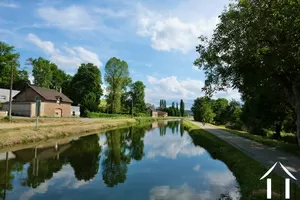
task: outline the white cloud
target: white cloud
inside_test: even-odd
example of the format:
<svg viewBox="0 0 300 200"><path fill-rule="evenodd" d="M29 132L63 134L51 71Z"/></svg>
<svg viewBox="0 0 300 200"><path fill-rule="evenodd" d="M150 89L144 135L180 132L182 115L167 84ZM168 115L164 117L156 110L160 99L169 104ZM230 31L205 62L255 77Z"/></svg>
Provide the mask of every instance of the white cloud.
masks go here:
<svg viewBox="0 0 300 200"><path fill-rule="evenodd" d="M225 98L229 100L235 99L233 100L241 101L241 95L238 91L237 89L228 88L226 91L220 91L215 94L214 94L213 98L217 99L218 98Z"/></svg>
<svg viewBox="0 0 300 200"><path fill-rule="evenodd" d="M193 65L192 68L197 71L200 71L200 69L196 66Z"/></svg>
<svg viewBox="0 0 300 200"><path fill-rule="evenodd" d="M152 76L148 76L148 83L152 86L147 88L146 88L145 92L146 96L146 101L152 104L156 104L158 103L160 99L164 99L167 101L179 101L180 99L189 100L193 100L197 97L203 95L201 88L204 86L203 82L196 80L187 79L185 80L178 80L176 76L167 77L160 79L158 79Z"/></svg>
<svg viewBox="0 0 300 200"><path fill-rule="evenodd" d="M193 102L197 98L205 95L202 89L204 85L202 81L190 79L182 80L178 80L176 76L172 76L159 79L152 76L148 76L147 79L150 86L145 89L145 96L146 102L152 104L157 105L160 99L165 99L169 103L173 101L178 101L182 98L186 103L186 106L188 108L192 105L187 104L189 102ZM234 99L240 101L241 97L240 98L240 93L236 90L230 88L225 91L221 91L216 93L212 98L226 98L229 100Z"/></svg>
<svg viewBox="0 0 300 200"><path fill-rule="evenodd" d="M193 167L194 172L195 171L199 171L200 169L200 164L199 164Z"/></svg>
<svg viewBox="0 0 300 200"><path fill-rule="evenodd" d="M92 15L90 15L88 11L84 8L79 6L72 6L62 9L57 9L53 7L38 8L38 12L39 16L44 20L53 25L65 29L87 30L92 30L96 28L97 24L95 20Z"/></svg>
<svg viewBox="0 0 300 200"><path fill-rule="evenodd" d="M63 47L62 50L55 48L55 45L50 41L43 41L35 35L33 34L29 34L27 38L31 42L44 51L45 54L49 56L49 59L60 67L65 69L68 68L77 68L81 63L85 63L90 62L99 67L101 67L102 63L99 59L97 54L79 46L71 47L73 48L67 47Z"/></svg>
<svg viewBox="0 0 300 200"><path fill-rule="evenodd" d="M179 137L175 135L166 135L163 137L159 137L158 135L152 134L148 134L144 137L146 137L144 141L145 145L147 145L151 146L151 149L145 154L149 158L153 158L157 156L160 156L172 159L177 159L175 158L179 155L185 155L189 157L202 155L202 154L206 152L203 148L193 145L189 136L187 135L182 136L184 137Z"/></svg>
<svg viewBox="0 0 300 200"><path fill-rule="evenodd" d="M10 3L0 2L0 7L4 7L13 8L17 8L20 6L14 3Z"/></svg>
<svg viewBox="0 0 300 200"><path fill-rule="evenodd" d="M152 11L146 8L139 4L137 8L138 16L138 27L137 34L143 37L149 37L151 40L151 46L155 49L161 51L167 51L176 50L185 53L195 49L195 44L197 44L198 37L203 34L210 36L218 21L218 17L208 18L197 18L182 19L178 17L179 15L178 11L168 12L164 12L170 15L162 14L158 12Z"/></svg>
<svg viewBox="0 0 300 200"><path fill-rule="evenodd" d="M129 14L128 12L124 10L118 11L113 10L108 8L95 8L94 11L95 12L104 16L114 18L123 18L128 16Z"/></svg>

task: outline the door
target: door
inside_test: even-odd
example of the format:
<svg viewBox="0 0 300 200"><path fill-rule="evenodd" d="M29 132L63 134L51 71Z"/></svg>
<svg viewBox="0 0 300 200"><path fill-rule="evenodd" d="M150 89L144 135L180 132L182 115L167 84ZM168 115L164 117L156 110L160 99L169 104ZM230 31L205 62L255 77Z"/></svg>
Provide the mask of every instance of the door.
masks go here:
<svg viewBox="0 0 300 200"><path fill-rule="evenodd" d="M59 108L55 109L55 117L62 117L62 109L57 109Z"/></svg>

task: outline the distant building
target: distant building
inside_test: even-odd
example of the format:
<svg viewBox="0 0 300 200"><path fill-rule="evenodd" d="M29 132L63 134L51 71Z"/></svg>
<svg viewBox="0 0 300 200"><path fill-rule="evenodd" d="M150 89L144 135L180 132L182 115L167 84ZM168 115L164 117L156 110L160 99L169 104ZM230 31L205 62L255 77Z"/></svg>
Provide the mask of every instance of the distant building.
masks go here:
<svg viewBox="0 0 300 200"><path fill-rule="evenodd" d="M78 106L71 106L71 115L74 116L80 116L80 107Z"/></svg>
<svg viewBox="0 0 300 200"><path fill-rule="evenodd" d="M168 115L168 113L166 112L161 111L157 111L154 107L155 106L152 106L148 108L148 111L152 117L167 117Z"/></svg>
<svg viewBox="0 0 300 200"><path fill-rule="evenodd" d="M10 90L8 89L4 89L0 88L0 103L10 102L9 101ZM17 95L20 91L16 90L12 90L12 98Z"/></svg>
<svg viewBox="0 0 300 200"><path fill-rule="evenodd" d="M13 98L12 105L12 115L19 116L36 117L36 100L41 100L40 115L41 116L65 117L72 117L71 106L72 101L66 96L62 93L55 90L39 87L29 85L28 87L20 92ZM7 101L3 106L2 110L9 110L9 104Z"/></svg>

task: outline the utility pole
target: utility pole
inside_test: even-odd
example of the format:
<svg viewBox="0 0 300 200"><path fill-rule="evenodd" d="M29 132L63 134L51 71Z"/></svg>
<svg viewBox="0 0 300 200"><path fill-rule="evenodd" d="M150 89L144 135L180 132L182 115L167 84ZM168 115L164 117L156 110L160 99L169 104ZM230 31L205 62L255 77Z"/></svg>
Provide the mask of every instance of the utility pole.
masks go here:
<svg viewBox="0 0 300 200"><path fill-rule="evenodd" d="M9 118L11 121L12 114L11 116L12 112L12 94L13 80L13 62L9 63L11 64L11 70L10 85L10 90L9 105Z"/></svg>

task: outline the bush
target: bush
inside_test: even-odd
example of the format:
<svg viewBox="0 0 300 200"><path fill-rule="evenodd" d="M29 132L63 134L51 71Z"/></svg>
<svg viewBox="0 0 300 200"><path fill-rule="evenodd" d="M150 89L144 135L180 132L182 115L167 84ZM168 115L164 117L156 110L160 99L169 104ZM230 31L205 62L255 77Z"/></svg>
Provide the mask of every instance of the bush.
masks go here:
<svg viewBox="0 0 300 200"><path fill-rule="evenodd" d="M150 114L148 113L134 113L134 116L137 117L150 117Z"/></svg>
<svg viewBox="0 0 300 200"><path fill-rule="evenodd" d="M132 116L125 114L110 114L95 112L88 112L87 115L88 118L128 118Z"/></svg>

